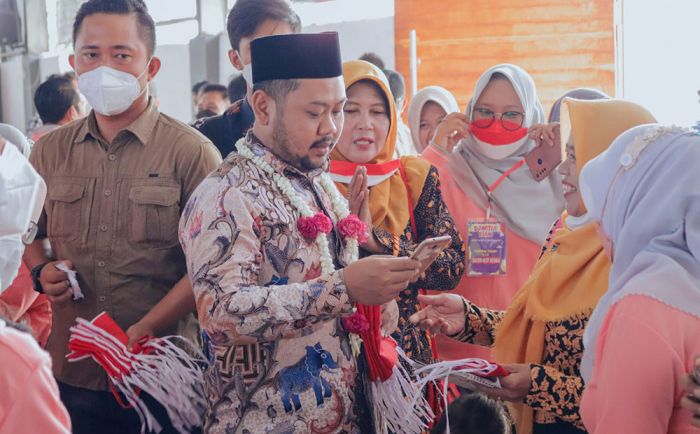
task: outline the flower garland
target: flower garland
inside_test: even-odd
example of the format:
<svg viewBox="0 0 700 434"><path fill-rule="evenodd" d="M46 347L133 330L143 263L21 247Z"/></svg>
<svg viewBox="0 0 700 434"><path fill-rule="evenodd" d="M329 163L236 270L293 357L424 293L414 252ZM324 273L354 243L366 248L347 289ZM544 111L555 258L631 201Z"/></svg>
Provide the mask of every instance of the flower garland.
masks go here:
<svg viewBox="0 0 700 434"><path fill-rule="evenodd" d="M300 215L297 226L300 232L306 239L315 241L320 253L320 260L323 274L328 275L335 270L330 250L327 234L332 231L333 223L323 212L314 213L296 192L290 181L279 173L267 162L252 151L242 138L236 145L239 154L247 158L270 177ZM355 215L350 213L347 203L338 190L328 175L325 173L320 176L320 185L331 200L333 211L339 218L338 231L345 241L345 263L348 264L355 261L359 258L359 245L367 240L367 225Z"/></svg>

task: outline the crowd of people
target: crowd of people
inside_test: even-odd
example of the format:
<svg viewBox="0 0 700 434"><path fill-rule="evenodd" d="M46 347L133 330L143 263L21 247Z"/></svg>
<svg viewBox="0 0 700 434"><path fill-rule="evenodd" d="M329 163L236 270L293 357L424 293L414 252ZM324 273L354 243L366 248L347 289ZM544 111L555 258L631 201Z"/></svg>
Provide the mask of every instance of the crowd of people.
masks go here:
<svg viewBox="0 0 700 434"><path fill-rule="evenodd" d="M159 72L154 22L142 0L86 0L75 15L70 74L50 76L33 97L39 118L28 138L12 126L0 124L0 359L0 432L85 433L142 433L143 413L124 405L108 374L93 359L67 360L72 325L106 311L125 332L129 351L147 339L177 334L201 347L207 407L200 426L186 427L189 433L337 433L408 432L509 434L700 433L700 197L694 177L700 166L700 136L695 129L661 125L646 108L587 87L568 91L545 113L533 78L520 66L505 63L486 69L476 83L464 112L448 89L428 85L408 100L404 79L373 53L343 63L337 33L301 34L301 21L285 0L238 0L228 14L229 60L239 74L228 86L200 81L191 88L196 121L189 126L160 112L151 82ZM467 390L442 379L413 397L407 383L420 366L475 357L498 363L507 372L496 389L476 382ZM140 395L165 432L183 432L162 402L145 392ZM432 263L424 264L413 253L438 236L448 240Z"/></svg>

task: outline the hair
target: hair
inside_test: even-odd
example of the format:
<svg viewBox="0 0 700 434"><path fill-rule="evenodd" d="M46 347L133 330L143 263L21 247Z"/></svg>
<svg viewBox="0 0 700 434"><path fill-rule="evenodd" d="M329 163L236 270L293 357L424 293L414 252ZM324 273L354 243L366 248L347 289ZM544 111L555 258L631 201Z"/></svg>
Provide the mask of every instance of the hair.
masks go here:
<svg viewBox="0 0 700 434"><path fill-rule="evenodd" d="M288 23L295 34L301 32L301 21L299 17L291 8L288 2L284 0L237 0L227 17L227 31L232 49L238 50L242 38L250 36L254 34L259 26L266 20L270 20Z"/></svg>
<svg viewBox="0 0 700 434"><path fill-rule="evenodd" d="M388 80L391 91L395 101L397 103L405 98L406 94L406 90L405 81L402 75L396 71L388 69L383 71L386 76Z"/></svg>
<svg viewBox="0 0 700 434"><path fill-rule="evenodd" d="M207 80L203 80L194 84L191 89L191 93L194 95L195 95L199 94L200 90L209 83L208 82Z"/></svg>
<svg viewBox="0 0 700 434"><path fill-rule="evenodd" d="M75 43L83 22L86 17L99 13L124 15L129 14L135 14L140 28L140 35L143 41L146 44L149 57L154 54L156 46L156 35L155 24L143 0L88 0L81 5L76 15L73 27L73 45Z"/></svg>
<svg viewBox="0 0 700 434"><path fill-rule="evenodd" d="M221 93L223 98L226 99L228 98L228 94L227 87L223 85L219 84L216 84L210 83L204 86L201 91L202 94L210 93L215 92Z"/></svg>
<svg viewBox="0 0 700 434"><path fill-rule="evenodd" d="M362 60L370 63L376 66L380 69L384 70L386 68L384 60L377 54L373 52L366 52L359 57L359 60Z"/></svg>
<svg viewBox="0 0 700 434"><path fill-rule="evenodd" d="M275 101L277 107L277 111L279 114L286 104L288 95L298 89L301 83L299 79L286 79L284 80L280 79L278 80L267 80L255 84L253 88L253 92L260 90L264 92L268 95Z"/></svg>
<svg viewBox="0 0 700 434"><path fill-rule="evenodd" d="M242 75L240 75L230 80L227 90L230 103L233 103L245 97L247 92L247 83Z"/></svg>
<svg viewBox="0 0 700 434"><path fill-rule="evenodd" d="M44 125L50 123L55 124L62 120L70 109L72 107L80 108L80 97L72 80L63 75L52 75L45 81L39 85L34 95L34 104Z"/></svg>
<svg viewBox="0 0 700 434"><path fill-rule="evenodd" d="M481 393L465 390L460 397L451 403L448 408L450 419L450 432L456 434L510 434L510 426L507 420L502 404L492 399ZM444 413L437 425L431 430L431 434L442 434L446 432L446 416Z"/></svg>

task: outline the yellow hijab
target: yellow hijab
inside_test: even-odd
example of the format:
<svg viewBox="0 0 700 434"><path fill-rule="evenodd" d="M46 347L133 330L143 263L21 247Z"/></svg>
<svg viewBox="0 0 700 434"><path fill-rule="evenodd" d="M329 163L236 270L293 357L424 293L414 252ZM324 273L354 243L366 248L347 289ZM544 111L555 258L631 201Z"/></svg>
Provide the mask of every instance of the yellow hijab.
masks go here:
<svg viewBox="0 0 700 434"><path fill-rule="evenodd" d="M369 206L373 225L387 230L397 236L403 233L410 221L407 188L403 181L400 171L396 171L393 175L381 183L370 188ZM381 90L388 103L389 111L390 127L385 144L377 156L366 165L386 163L392 161L397 139L397 112L387 79L381 70L368 62L356 60L343 63L343 73L346 89L362 80L367 80L377 85ZM430 167L428 162L417 156L401 157L400 162L404 169L411 193L411 198L414 206L417 204L423 189ZM331 155L331 160L349 161L336 146ZM335 183L341 192L347 196L347 184Z"/></svg>
<svg viewBox="0 0 700 434"><path fill-rule="evenodd" d="M536 265L530 277L514 297L498 329L494 349L495 359L500 363L541 363L543 357L546 322L558 321L578 315L589 315L602 295L607 291L610 263L596 235L594 223L572 231L565 225L554 234L551 244ZM656 121L646 109L633 103L620 100L600 100L588 101L565 99L564 106L568 108L572 139L579 173L585 164L607 149L617 136L635 126ZM519 434L531 434L533 425L533 410L522 403L511 403L511 407ZM562 218L566 222L566 212Z"/></svg>

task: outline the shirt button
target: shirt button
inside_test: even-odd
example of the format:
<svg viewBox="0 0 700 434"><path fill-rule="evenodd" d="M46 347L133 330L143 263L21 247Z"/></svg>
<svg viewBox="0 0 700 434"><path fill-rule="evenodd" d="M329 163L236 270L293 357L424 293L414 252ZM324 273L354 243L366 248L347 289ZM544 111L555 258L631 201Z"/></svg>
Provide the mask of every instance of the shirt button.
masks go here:
<svg viewBox="0 0 700 434"><path fill-rule="evenodd" d="M108 228L107 227L106 225L101 225L99 229L101 230L99 231L106 232Z"/></svg>
<svg viewBox="0 0 700 434"><path fill-rule="evenodd" d="M104 191L105 196L111 196L112 192L110 189L108 189Z"/></svg>
<svg viewBox="0 0 700 434"><path fill-rule="evenodd" d="M116 155L114 154L110 154L108 157L109 161L115 161L116 159Z"/></svg>
<svg viewBox="0 0 700 434"><path fill-rule="evenodd" d="M99 299L100 302L102 302L106 301L106 296L100 296Z"/></svg>
<svg viewBox="0 0 700 434"><path fill-rule="evenodd" d="M104 261L100 261L97 263L98 267L102 268L106 266L104 265L106 265Z"/></svg>

